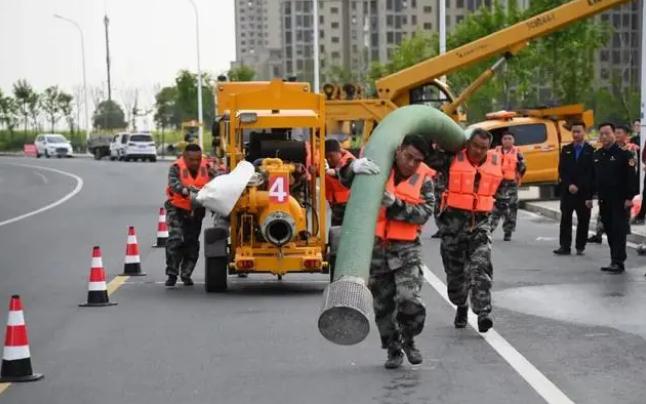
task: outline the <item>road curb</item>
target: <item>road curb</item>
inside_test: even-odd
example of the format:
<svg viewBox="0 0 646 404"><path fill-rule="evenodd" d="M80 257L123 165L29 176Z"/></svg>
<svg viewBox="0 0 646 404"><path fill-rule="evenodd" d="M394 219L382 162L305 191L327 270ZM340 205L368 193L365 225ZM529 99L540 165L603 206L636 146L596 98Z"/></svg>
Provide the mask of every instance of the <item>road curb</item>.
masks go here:
<svg viewBox="0 0 646 404"><path fill-rule="evenodd" d="M560 222L561 214L560 210L552 209L529 202L521 202L520 205L521 208L526 210ZM633 232L627 236L627 240L634 243L639 244L646 243L646 234L641 234ZM590 220L590 229L594 229L596 226L596 221L594 217ZM576 215L573 215L573 224L577 223Z"/></svg>

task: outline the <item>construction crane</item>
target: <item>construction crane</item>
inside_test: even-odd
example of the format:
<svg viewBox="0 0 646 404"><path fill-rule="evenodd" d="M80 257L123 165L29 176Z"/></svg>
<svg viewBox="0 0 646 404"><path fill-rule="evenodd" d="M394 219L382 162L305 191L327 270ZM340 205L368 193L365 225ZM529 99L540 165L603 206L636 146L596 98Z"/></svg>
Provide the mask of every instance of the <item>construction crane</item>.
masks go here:
<svg viewBox="0 0 646 404"><path fill-rule="evenodd" d="M456 121L466 121L466 117L460 107L466 100L491 78L504 62L527 46L532 41L584 19L625 3L630 0L574 0L555 8L544 12L506 28L387 76L376 81L377 98L373 99L358 98L360 93L356 86L345 85L341 88L335 85L324 85L323 90L326 95L327 119L328 133L340 132L351 122L361 121L363 125L362 141L365 142L376 124L387 114L398 107L421 102L434 102L440 104L441 109ZM448 85L438 79L443 76L476 63L484 61L498 55L503 55L491 67L485 71L459 95L455 96ZM412 95L421 89L431 87L437 92L436 98L417 99Z"/></svg>

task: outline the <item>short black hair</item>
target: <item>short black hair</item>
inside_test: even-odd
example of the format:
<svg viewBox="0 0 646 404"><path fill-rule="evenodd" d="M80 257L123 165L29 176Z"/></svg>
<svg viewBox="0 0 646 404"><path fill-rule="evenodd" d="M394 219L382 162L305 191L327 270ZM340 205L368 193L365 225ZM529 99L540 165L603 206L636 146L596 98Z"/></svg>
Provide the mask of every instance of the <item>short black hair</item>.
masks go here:
<svg viewBox="0 0 646 404"><path fill-rule="evenodd" d="M585 130L587 127L584 121L580 120L574 120L569 123L569 127L570 131L574 126L582 126Z"/></svg>
<svg viewBox="0 0 646 404"><path fill-rule="evenodd" d="M608 126L612 129L613 133L616 128L614 124L610 122L603 122L598 125L598 130L599 130L603 127Z"/></svg>
<svg viewBox="0 0 646 404"><path fill-rule="evenodd" d="M615 129L619 129L623 130L626 134L630 134L632 131L629 127L628 125L622 124L618 124Z"/></svg>
<svg viewBox="0 0 646 404"><path fill-rule="evenodd" d="M191 143L191 144L186 145L185 150L187 152L200 152L202 151L201 147L197 144L195 144Z"/></svg>
<svg viewBox="0 0 646 404"><path fill-rule="evenodd" d="M508 130L506 130L502 132L502 134L501 138L507 135L512 136L515 140L515 134Z"/></svg>
<svg viewBox="0 0 646 404"><path fill-rule="evenodd" d="M331 152L340 152L341 150L341 146L338 140L334 139L329 139L325 140L325 151L326 153Z"/></svg>
<svg viewBox="0 0 646 404"><path fill-rule="evenodd" d="M401 145L402 148L408 146L412 146L416 149L423 154L425 159L429 157L430 151L428 142L419 134L407 134L403 139Z"/></svg>
<svg viewBox="0 0 646 404"><path fill-rule="evenodd" d="M469 142L470 141L476 137L484 138L488 139L490 143L492 142L493 138L492 134L486 130L481 128L475 128L471 133L469 138Z"/></svg>

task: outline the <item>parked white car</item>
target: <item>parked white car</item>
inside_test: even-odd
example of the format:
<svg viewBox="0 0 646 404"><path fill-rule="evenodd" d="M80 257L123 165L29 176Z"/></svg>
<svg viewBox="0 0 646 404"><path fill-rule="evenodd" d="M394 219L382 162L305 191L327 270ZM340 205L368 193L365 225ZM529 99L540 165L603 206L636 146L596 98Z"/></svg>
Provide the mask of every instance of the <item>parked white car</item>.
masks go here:
<svg viewBox="0 0 646 404"><path fill-rule="evenodd" d="M54 156L59 158L64 157L73 157L73 152L71 144L69 140L60 134L42 134L37 136L34 142L37 150L37 157L44 156L48 158Z"/></svg>
<svg viewBox="0 0 646 404"><path fill-rule="evenodd" d="M110 150L110 160L123 160L124 151L127 145L129 136L130 134L126 132L121 132L114 136L109 146Z"/></svg>

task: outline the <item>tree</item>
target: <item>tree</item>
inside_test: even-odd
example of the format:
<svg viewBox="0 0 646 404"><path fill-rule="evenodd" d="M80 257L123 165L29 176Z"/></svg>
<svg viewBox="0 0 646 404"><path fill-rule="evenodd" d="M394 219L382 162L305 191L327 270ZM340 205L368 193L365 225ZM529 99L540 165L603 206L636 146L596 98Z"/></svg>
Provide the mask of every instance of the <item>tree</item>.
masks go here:
<svg viewBox="0 0 646 404"><path fill-rule="evenodd" d="M185 70L181 70L175 80L177 93L176 103L178 108L180 122L192 119L197 119L197 75ZM208 85L211 81L209 74L202 73L202 92L203 96L202 101L203 117L203 121L208 123L213 122L215 110L215 105L211 90Z"/></svg>
<svg viewBox="0 0 646 404"><path fill-rule="evenodd" d="M163 87L155 96L155 109L154 120L159 128L164 129L171 126L177 128L181 125L180 114L177 103L177 87Z"/></svg>
<svg viewBox="0 0 646 404"><path fill-rule="evenodd" d="M70 134L73 134L74 130L74 126L73 105L72 107L73 100L73 96L67 93L60 92L57 100L59 109L61 114L65 119L69 127Z"/></svg>
<svg viewBox="0 0 646 404"><path fill-rule="evenodd" d="M18 114L18 106L14 98L7 96L3 96L1 89L0 91L0 125L4 125L8 129L11 134L19 119Z"/></svg>
<svg viewBox="0 0 646 404"><path fill-rule="evenodd" d="M255 70L251 67L243 64L239 65L239 66L231 68L228 72L228 77L230 81L252 81L256 74Z"/></svg>
<svg viewBox="0 0 646 404"><path fill-rule="evenodd" d="M113 101L109 100L106 100L99 103L95 111L92 119L94 128L107 130L112 129L119 129L126 128L127 124L124 117L124 113L121 107Z"/></svg>
<svg viewBox="0 0 646 404"><path fill-rule="evenodd" d="M45 89L40 99L40 106L46 116L52 132L54 132L56 123L60 120L61 116L61 106L59 100L61 93L57 86L52 86Z"/></svg>
<svg viewBox="0 0 646 404"><path fill-rule="evenodd" d="M27 131L32 108L30 107L33 103L36 96L35 92L31 86L26 80L22 79L17 81L13 86L13 91L16 103L17 103L19 114L22 116L24 125L24 131Z"/></svg>

